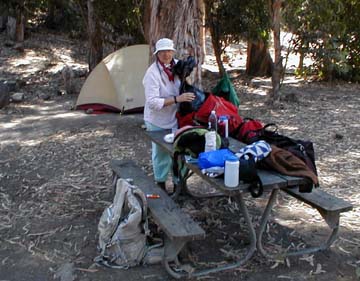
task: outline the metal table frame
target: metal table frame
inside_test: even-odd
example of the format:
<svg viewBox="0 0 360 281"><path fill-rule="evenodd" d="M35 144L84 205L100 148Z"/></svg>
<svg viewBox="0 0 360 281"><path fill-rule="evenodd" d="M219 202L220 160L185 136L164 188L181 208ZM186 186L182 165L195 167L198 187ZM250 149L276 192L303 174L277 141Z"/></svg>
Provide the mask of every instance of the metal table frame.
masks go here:
<svg viewBox="0 0 360 281"><path fill-rule="evenodd" d="M208 177L202 174L197 165L184 162L187 169L180 177L178 187L172 196L174 200L182 192L188 193L192 196L196 196L189 191L186 183L188 178L195 173L219 191L224 196L230 196L236 200L240 206L240 213L244 216L249 234L250 245L245 256L235 262L226 264L222 266L208 269L196 270L191 273L181 273L172 269L169 263L174 261L176 265L180 265L177 256L178 252L173 249L165 249L164 259L163 260L165 267L169 274L176 278L187 276L199 276L230 269L236 268L246 263L254 254L256 250L268 258L274 259L280 256L272 255L266 252L263 246L262 237L269 219L271 211L273 207L280 189L285 188L297 187L300 185L310 184L305 179L297 177L282 176L277 173L263 170L259 170L259 175L262 180L264 191L271 192L264 210L262 214L260 225L257 232L252 222L244 199L242 194L248 192L249 184L240 183L237 188L229 188L225 186L222 179ZM314 252L328 248L335 239L338 229L339 220L335 217L325 216L325 220L330 225L333 230L326 242L319 247L315 247L287 253L279 255L282 257L294 255L299 255L307 253ZM148 139L159 145L173 157L173 145L165 142L163 139L166 134L170 133L170 131L146 131L145 134ZM229 138L229 149L233 151L237 151L245 145L235 139Z"/></svg>

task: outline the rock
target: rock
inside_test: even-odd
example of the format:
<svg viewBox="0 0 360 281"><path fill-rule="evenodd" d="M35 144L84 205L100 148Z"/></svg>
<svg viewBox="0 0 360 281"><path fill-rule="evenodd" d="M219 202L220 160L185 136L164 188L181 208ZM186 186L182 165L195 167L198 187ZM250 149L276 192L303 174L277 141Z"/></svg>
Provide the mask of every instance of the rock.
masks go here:
<svg viewBox="0 0 360 281"><path fill-rule="evenodd" d="M1 32L6 29L7 17L3 16L5 15L0 15L0 32Z"/></svg>
<svg viewBox="0 0 360 281"><path fill-rule="evenodd" d="M249 86L253 88L266 88L270 89L272 87L271 80L272 79L267 78L263 78L258 77L251 79L249 83Z"/></svg>
<svg viewBox="0 0 360 281"><path fill-rule="evenodd" d="M13 47L15 44L16 43L10 40L8 40L4 42L4 46L7 47Z"/></svg>
<svg viewBox="0 0 360 281"><path fill-rule="evenodd" d="M17 89L17 82L15 81L7 81L7 83L6 83L8 86L10 92L15 92Z"/></svg>
<svg viewBox="0 0 360 281"><path fill-rule="evenodd" d="M18 51L19 52L24 52L24 44L22 43L17 43L14 45L14 49Z"/></svg>
<svg viewBox="0 0 360 281"><path fill-rule="evenodd" d="M74 81L74 72L71 67L67 66L65 66L61 72L64 84L65 90L67 94L71 94L75 93L75 85L73 79Z"/></svg>
<svg viewBox="0 0 360 281"><path fill-rule="evenodd" d="M286 93L282 93L280 96L280 100L283 101L288 102L292 102L296 103L300 101L298 99L296 93L292 92L288 92Z"/></svg>
<svg viewBox="0 0 360 281"><path fill-rule="evenodd" d="M76 68L72 71L74 72L74 77L84 77L88 74L88 70L83 68Z"/></svg>
<svg viewBox="0 0 360 281"><path fill-rule="evenodd" d="M37 95L40 99L45 100L50 100L51 98L50 94L46 93L38 93Z"/></svg>
<svg viewBox="0 0 360 281"><path fill-rule="evenodd" d="M7 92L3 92L5 93L0 93L0 109L6 107L10 102L10 94Z"/></svg>
<svg viewBox="0 0 360 281"><path fill-rule="evenodd" d="M9 87L6 82L8 81L0 81L0 109L5 107L9 104L10 100L10 94Z"/></svg>
<svg viewBox="0 0 360 281"><path fill-rule="evenodd" d="M336 133L335 132L334 139L338 140L342 140L344 137L342 134Z"/></svg>
<svg viewBox="0 0 360 281"><path fill-rule="evenodd" d="M12 93L10 100L11 98L11 101L16 103L21 102L24 100L24 93L18 92L13 94Z"/></svg>
<svg viewBox="0 0 360 281"><path fill-rule="evenodd" d="M58 90L57 93L58 96L62 96L67 94L66 91L61 89L62 90Z"/></svg>
<svg viewBox="0 0 360 281"><path fill-rule="evenodd" d="M54 279L60 279L60 281L74 281L77 277L77 275L75 273L75 267L73 263L66 263L62 265L58 268L58 269L54 275Z"/></svg>
<svg viewBox="0 0 360 281"><path fill-rule="evenodd" d="M0 78L0 84L4 85L4 87L6 87L8 92L12 92L16 91L17 87L17 82L15 81L5 80L1 80ZM0 87L0 94L2 93L2 89Z"/></svg>

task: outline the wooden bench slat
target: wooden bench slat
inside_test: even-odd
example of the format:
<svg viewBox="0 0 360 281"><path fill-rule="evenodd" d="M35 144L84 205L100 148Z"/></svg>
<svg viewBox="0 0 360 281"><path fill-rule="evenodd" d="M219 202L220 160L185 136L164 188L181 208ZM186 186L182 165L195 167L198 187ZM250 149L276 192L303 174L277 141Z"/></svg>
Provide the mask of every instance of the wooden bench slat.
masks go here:
<svg viewBox="0 0 360 281"><path fill-rule="evenodd" d="M327 212L344 212L352 210L353 207L352 204L340 198L338 198L318 188L314 188L311 193L302 193L296 188L283 188L282 190L294 197L318 209L323 210Z"/></svg>
<svg viewBox="0 0 360 281"><path fill-rule="evenodd" d="M144 171L131 160L112 160L110 163L112 170L120 177L126 179L131 178L134 182L133 184L137 186L146 194L156 194L160 195L160 199L154 199L148 198L147 200L149 209L154 219L170 239L177 239L192 240L203 239L205 236L205 232L188 214L184 213L176 203L169 197L167 193L156 185L150 177L146 175Z"/></svg>
<svg viewBox="0 0 360 281"><path fill-rule="evenodd" d="M258 170L258 175L262 183L264 190L269 190L271 191L275 187L280 188L285 187L287 186L287 182L285 182L283 178L277 174L273 173L275 172L264 170Z"/></svg>

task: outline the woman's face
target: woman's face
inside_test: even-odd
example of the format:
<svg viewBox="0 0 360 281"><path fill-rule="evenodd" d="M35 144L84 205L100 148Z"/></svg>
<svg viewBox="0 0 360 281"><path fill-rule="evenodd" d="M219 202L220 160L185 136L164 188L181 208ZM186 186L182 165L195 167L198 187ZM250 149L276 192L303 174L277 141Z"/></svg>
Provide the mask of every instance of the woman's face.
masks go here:
<svg viewBox="0 0 360 281"><path fill-rule="evenodd" d="M174 55L174 51L170 50L162 50L157 53L157 56L160 62L164 64L170 64L172 60Z"/></svg>

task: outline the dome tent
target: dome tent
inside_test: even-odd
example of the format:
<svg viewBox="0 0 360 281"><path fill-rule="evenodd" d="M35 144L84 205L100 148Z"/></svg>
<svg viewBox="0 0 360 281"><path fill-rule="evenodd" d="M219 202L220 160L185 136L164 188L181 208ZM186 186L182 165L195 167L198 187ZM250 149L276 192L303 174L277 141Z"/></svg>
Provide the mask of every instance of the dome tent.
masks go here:
<svg viewBox="0 0 360 281"><path fill-rule="evenodd" d="M90 73L82 87L76 103L76 109L81 109L83 110L92 109L96 112L120 112L125 113L142 111L145 103L144 88L143 90L142 80L148 66L149 56L149 45L141 44L143 45L134 45L120 49L112 53L102 60Z"/></svg>

